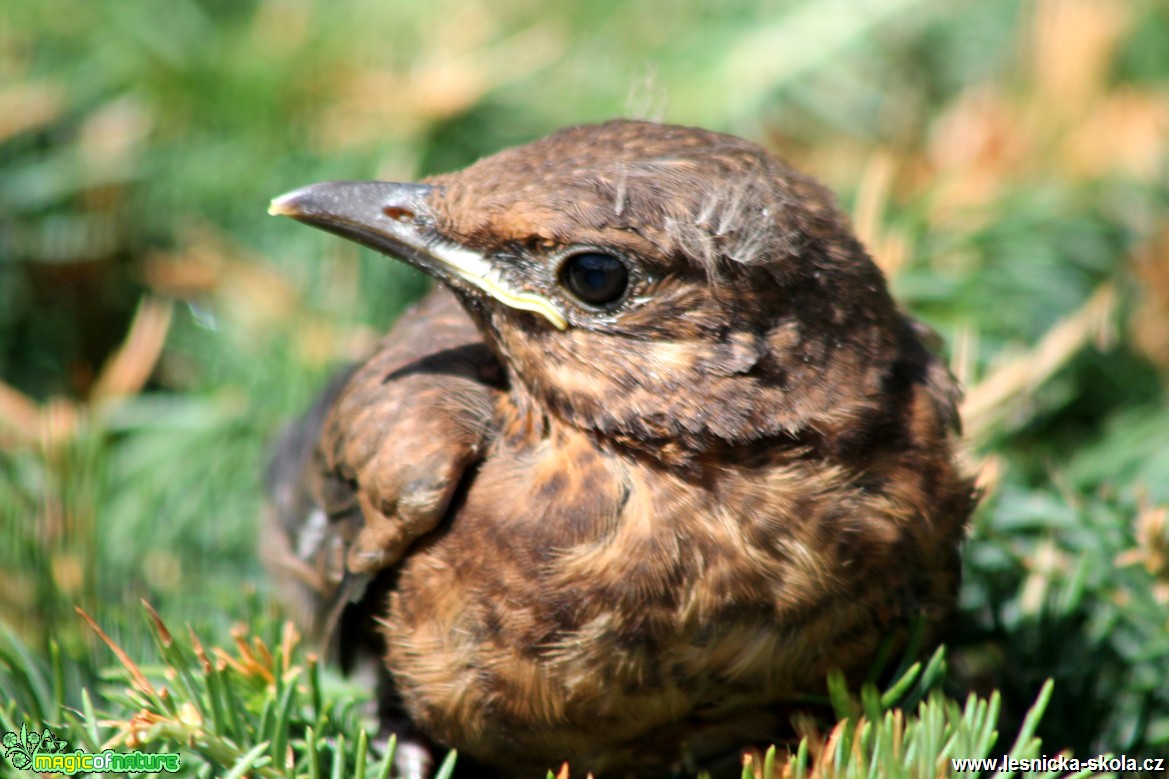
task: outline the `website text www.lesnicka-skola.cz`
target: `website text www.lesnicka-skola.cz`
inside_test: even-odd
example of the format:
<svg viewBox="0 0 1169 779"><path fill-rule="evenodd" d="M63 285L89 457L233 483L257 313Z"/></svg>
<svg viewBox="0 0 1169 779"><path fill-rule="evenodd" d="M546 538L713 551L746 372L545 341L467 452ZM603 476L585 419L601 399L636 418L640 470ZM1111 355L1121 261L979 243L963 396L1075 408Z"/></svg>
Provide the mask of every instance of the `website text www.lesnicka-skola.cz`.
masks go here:
<svg viewBox="0 0 1169 779"><path fill-rule="evenodd" d="M1129 774L1148 772L1155 776L1160 776L1169 769L1169 761L1164 758L1135 758L1124 756L1101 755L1084 759L1061 755L1024 759L1005 755L997 758L985 758L973 759L951 758L951 768L956 772L971 772L988 773L1000 771L1023 772L1031 771L1040 772L1122 772Z"/></svg>

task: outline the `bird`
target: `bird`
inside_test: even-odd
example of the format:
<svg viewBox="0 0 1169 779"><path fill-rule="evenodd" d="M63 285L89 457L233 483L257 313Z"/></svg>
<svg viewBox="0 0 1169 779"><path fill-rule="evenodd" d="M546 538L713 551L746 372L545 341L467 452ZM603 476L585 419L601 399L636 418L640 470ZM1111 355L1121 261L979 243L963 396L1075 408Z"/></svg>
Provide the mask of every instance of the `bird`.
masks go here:
<svg viewBox="0 0 1169 779"><path fill-rule="evenodd" d="M535 776L563 764L602 777L665 775L790 733L792 713L836 671L857 685L882 651L904 649L914 629L936 643L954 617L962 541L979 495L960 463L959 385L938 353L937 336L902 310L828 189L753 142L709 130L643 121L616 120L567 128L418 183L342 181L311 184L272 200L269 211L343 237L413 266L438 281L432 292L400 318L365 361L344 371L276 444L260 550L295 614L342 658L373 657L383 726L417 748L414 773L424 777L433 748L452 747L491 776Z"/></svg>

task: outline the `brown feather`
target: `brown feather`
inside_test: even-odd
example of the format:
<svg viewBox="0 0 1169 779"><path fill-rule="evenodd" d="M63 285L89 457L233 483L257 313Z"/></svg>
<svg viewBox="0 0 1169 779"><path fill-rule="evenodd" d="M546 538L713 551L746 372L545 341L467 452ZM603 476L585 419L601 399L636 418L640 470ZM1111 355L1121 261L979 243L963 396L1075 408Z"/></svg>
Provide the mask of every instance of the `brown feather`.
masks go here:
<svg viewBox="0 0 1169 779"><path fill-rule="evenodd" d="M621 121L569 129L430 181L434 236L489 259L511 288L541 295L566 313L567 329L451 282L466 313L440 292L407 316L332 402L314 462L318 497L348 548L348 573L382 574L367 599L384 644L384 660L405 713L420 731L512 776L569 763L603 776L659 772L666 766L782 736L798 696L822 691L829 670L860 680L884 640L902 644L916 619L935 640L954 606L959 575L958 549L976 497L956 458L957 384L926 346L926 331L896 309L882 277L823 188L746 141L697 129ZM558 287L556 265L575 246L610 252L631 264L631 291L615 311L592 311Z"/></svg>

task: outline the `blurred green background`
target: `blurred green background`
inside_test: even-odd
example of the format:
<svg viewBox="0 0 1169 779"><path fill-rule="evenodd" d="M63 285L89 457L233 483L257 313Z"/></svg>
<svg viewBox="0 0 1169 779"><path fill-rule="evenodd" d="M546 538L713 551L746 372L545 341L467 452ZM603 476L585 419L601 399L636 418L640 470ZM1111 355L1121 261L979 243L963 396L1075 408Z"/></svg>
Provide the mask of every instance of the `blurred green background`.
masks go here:
<svg viewBox="0 0 1169 779"><path fill-rule="evenodd" d="M943 333L952 364L966 384L971 469L980 469L987 495L971 530L961 614L949 643L953 692L1002 690L1008 724L1031 702L1045 677L1055 678L1055 698L1040 732L1049 748L1169 756L1169 4L1152 0L851 0L673 2L669 0L438 0L424 4L402 0L0 0L0 634L8 661L37 665L55 643L68 661L67 699L109 659L72 611L79 603L131 651L152 652L136 603L146 597L172 626L190 622L220 638L267 596L255 549L265 445L307 403L335 365L358 357L427 283L402 265L264 214L269 198L312 180L352 178L410 179L450 169L565 125L628 116L707 126L760 141L835 189L906 307Z"/></svg>

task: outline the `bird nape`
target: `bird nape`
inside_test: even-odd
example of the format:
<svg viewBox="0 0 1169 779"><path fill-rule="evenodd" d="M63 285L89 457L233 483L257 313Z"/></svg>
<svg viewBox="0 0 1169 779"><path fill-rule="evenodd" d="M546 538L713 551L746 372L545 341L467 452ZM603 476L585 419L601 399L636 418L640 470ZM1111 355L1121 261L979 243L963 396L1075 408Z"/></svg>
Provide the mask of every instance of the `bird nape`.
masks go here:
<svg viewBox="0 0 1169 779"><path fill-rule="evenodd" d="M427 747L454 747L497 775L535 777L567 760L582 776L659 775L791 736L790 716L835 668L859 682L884 641L901 646L915 622L935 641L954 606L960 571L958 550L976 496L956 460L958 387L943 363L924 346L925 330L897 309L878 270L823 187L745 140L699 129L629 121L566 129L422 183L338 182L309 185L275 200L269 209L392 255L434 276L441 285L397 323L366 362L340 377L276 448L262 551L296 615L346 663L376 657L382 726L410 745L411 773L425 775Z"/></svg>

